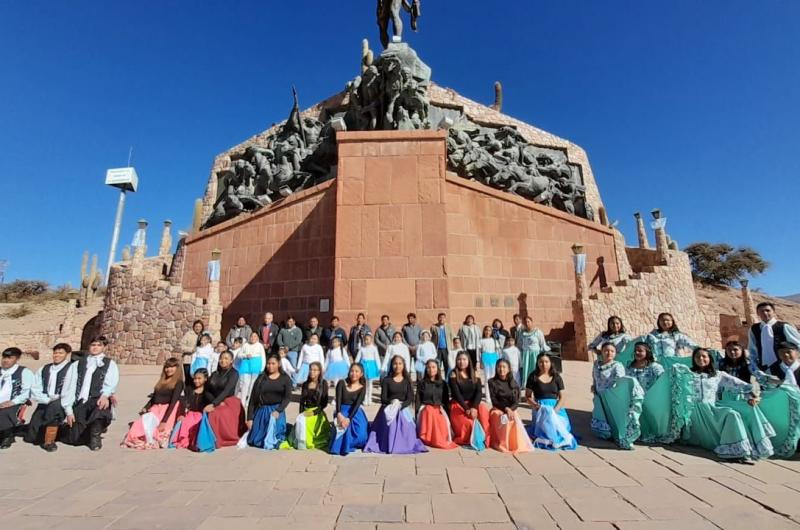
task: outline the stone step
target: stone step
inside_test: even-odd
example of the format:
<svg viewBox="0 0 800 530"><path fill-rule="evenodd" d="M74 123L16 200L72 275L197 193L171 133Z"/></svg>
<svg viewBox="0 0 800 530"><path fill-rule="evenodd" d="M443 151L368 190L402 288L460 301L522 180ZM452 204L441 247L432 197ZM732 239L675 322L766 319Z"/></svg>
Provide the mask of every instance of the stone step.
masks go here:
<svg viewBox="0 0 800 530"><path fill-rule="evenodd" d="M602 293L611 294L614 292L613 287L609 286L605 286L607 287L602 287L601 290Z"/></svg>
<svg viewBox="0 0 800 530"><path fill-rule="evenodd" d="M619 280L614 282L614 285L619 287L623 287L628 286L628 280Z"/></svg>

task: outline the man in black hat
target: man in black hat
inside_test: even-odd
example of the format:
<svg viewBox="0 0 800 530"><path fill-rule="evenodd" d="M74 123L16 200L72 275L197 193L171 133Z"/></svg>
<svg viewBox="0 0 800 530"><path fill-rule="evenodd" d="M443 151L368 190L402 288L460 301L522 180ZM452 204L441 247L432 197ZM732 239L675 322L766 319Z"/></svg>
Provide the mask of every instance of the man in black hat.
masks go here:
<svg viewBox="0 0 800 530"><path fill-rule="evenodd" d="M116 362L106 357L107 338L102 335L93 339L89 348L89 355L73 364L70 368L76 372L74 405L65 407L67 427L62 434L61 440L70 445L87 445L91 450L96 451L102 448L101 436L107 429L113 419L112 404L112 396L116 391L119 381L119 371Z"/></svg>
<svg viewBox="0 0 800 530"><path fill-rule="evenodd" d="M782 342L777 345L777 349L780 360L774 363L770 367L770 373L784 382L784 384L789 384L797 387L800 382L800 360L798 360L799 353L797 346L789 342Z"/></svg>
<svg viewBox="0 0 800 530"><path fill-rule="evenodd" d="M21 424L18 415L20 408L28 401L34 381L34 374L29 370L17 363L23 352L17 347L10 347L3 351L0 358L0 449L8 449L14 441L14 428Z"/></svg>

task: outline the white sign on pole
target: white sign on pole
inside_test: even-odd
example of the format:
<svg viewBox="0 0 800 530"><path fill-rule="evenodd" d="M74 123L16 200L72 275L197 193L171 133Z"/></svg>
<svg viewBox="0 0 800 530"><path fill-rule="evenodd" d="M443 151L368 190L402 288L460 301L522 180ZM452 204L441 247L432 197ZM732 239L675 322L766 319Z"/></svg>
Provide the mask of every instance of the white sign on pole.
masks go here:
<svg viewBox="0 0 800 530"><path fill-rule="evenodd" d="M123 168L118 168L108 169L106 175L105 184L128 191L135 192L138 186L138 175L133 167L127 167Z"/></svg>

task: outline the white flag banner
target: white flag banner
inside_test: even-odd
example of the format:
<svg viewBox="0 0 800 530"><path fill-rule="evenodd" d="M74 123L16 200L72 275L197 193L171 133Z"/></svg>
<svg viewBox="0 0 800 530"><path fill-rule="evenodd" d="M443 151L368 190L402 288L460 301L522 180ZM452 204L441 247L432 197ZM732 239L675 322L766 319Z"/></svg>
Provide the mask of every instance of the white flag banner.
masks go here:
<svg viewBox="0 0 800 530"><path fill-rule="evenodd" d="M575 268L575 272L579 274L584 274L586 266L586 254L576 254L578 255L573 255L573 259Z"/></svg>
<svg viewBox="0 0 800 530"><path fill-rule="evenodd" d="M144 229L137 229L134 235L131 246L134 247L139 247L145 244L146 233Z"/></svg>
<svg viewBox="0 0 800 530"><path fill-rule="evenodd" d="M213 260L208 262L208 281L220 281L220 260Z"/></svg>
<svg viewBox="0 0 800 530"><path fill-rule="evenodd" d="M651 228L654 230L660 229L664 229L666 225L667 221L667 217L661 217L661 218L653 220L651 223Z"/></svg>

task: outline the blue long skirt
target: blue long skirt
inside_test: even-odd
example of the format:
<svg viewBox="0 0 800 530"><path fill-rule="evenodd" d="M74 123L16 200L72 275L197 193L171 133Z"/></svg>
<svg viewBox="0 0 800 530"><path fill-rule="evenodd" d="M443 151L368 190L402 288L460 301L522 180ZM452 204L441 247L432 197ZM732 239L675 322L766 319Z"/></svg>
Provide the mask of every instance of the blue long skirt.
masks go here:
<svg viewBox="0 0 800 530"><path fill-rule="evenodd" d="M328 451L332 454L344 456L358 449L363 449L366 444L368 435L368 421L363 408L359 408L351 420L348 428L341 431L336 431ZM341 405L341 413L347 418L350 413L351 405Z"/></svg>
<svg viewBox="0 0 800 530"><path fill-rule="evenodd" d="M259 448L271 450L278 449L281 443L286 440L287 428L285 412L281 412L277 419L272 417L272 413L277 410L279 404L274 405L265 405L257 409L247 441L248 445Z"/></svg>
<svg viewBox="0 0 800 530"><path fill-rule="evenodd" d="M562 408L556 414L553 409L557 404L557 399L543 399L539 401L541 407L534 415L533 420L527 428L529 436L534 440L534 447L551 450L561 449L566 450L574 450L578 446L576 438L572 434L571 424L567 412Z"/></svg>
<svg viewBox="0 0 800 530"><path fill-rule="evenodd" d="M385 413L386 406L382 406L371 425L367 442L363 452L372 453L395 454L415 454L429 451L418 437L415 421L410 413L410 409L401 409L392 423L388 423Z"/></svg>

